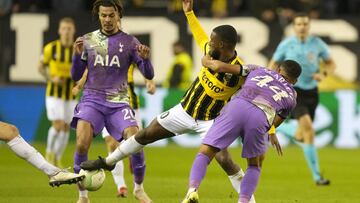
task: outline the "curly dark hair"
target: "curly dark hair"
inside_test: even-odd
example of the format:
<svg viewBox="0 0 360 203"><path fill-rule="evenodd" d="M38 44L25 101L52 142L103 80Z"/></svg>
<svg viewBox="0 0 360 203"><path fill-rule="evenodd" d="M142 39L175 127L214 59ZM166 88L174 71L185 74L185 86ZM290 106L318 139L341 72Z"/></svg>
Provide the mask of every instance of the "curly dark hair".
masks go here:
<svg viewBox="0 0 360 203"><path fill-rule="evenodd" d="M109 7L114 7L114 8L118 13L120 18L122 18L123 14L123 6L120 0L96 0L93 4L92 13L94 16L98 16L99 8L100 6Z"/></svg>

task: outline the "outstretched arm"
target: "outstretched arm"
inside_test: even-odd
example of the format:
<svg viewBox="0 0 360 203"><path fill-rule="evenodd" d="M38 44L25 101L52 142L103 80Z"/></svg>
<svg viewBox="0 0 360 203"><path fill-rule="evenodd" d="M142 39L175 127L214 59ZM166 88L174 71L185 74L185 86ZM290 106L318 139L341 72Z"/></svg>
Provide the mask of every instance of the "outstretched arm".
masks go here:
<svg viewBox="0 0 360 203"><path fill-rule="evenodd" d="M150 48L144 45L140 44L136 46L136 50L134 54L132 55L134 56L133 59L137 66L139 70L143 75L146 79L150 80L153 79L154 75L154 70L151 62L149 58L150 56Z"/></svg>
<svg viewBox="0 0 360 203"><path fill-rule="evenodd" d="M217 60L213 60L209 55L205 55L202 59L202 65L205 67L207 67L216 72L221 72L234 74L239 75L242 73L242 65L238 64L231 64L225 63L221 61Z"/></svg>
<svg viewBox="0 0 360 203"><path fill-rule="evenodd" d="M183 0L183 10L187 19L187 21L193 36L197 44L203 52L204 51L205 51L204 47L205 45L209 40L209 38L206 33L203 29L201 25L193 11L193 0Z"/></svg>

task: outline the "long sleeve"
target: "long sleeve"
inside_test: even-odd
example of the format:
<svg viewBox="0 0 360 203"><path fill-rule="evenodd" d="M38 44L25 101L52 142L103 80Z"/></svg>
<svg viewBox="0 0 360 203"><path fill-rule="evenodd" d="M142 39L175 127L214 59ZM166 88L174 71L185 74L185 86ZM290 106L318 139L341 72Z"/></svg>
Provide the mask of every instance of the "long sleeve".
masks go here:
<svg viewBox="0 0 360 203"><path fill-rule="evenodd" d="M74 54L72 62L71 73L72 79L75 81L79 81L82 77L82 76L85 71L87 65L86 62L81 59L81 55L77 54Z"/></svg>
<svg viewBox="0 0 360 203"><path fill-rule="evenodd" d="M195 15L193 11L191 11L185 13L190 29L197 44L200 48L203 52L205 44L209 41L209 38L206 33L203 29L200 23Z"/></svg>
<svg viewBox="0 0 360 203"><path fill-rule="evenodd" d="M136 63L139 70L142 73L145 78L149 80L153 79L154 75L154 71L153 66L150 60L151 59L144 59L138 55L137 51L135 50L134 49L133 56L133 61Z"/></svg>

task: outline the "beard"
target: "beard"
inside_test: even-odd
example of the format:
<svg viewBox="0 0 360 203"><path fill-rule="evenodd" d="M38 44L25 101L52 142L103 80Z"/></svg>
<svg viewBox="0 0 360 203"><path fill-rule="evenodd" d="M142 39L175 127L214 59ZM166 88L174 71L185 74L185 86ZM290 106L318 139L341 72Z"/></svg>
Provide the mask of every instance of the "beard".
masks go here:
<svg viewBox="0 0 360 203"><path fill-rule="evenodd" d="M209 54L212 58L212 59L217 60L219 60L220 56L220 51L215 49L216 50L211 50L210 49Z"/></svg>

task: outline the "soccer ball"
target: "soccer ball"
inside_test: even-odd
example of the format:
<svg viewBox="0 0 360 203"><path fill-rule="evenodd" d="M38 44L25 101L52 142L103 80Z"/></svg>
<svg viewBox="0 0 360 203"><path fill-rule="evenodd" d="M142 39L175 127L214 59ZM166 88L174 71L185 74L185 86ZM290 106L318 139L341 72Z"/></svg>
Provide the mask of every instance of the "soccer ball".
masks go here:
<svg viewBox="0 0 360 203"><path fill-rule="evenodd" d="M101 188L105 180L105 173L103 169L91 171L89 171L81 169L79 174L84 175L85 175L85 178L80 182L80 186L84 188L89 191L95 191Z"/></svg>

